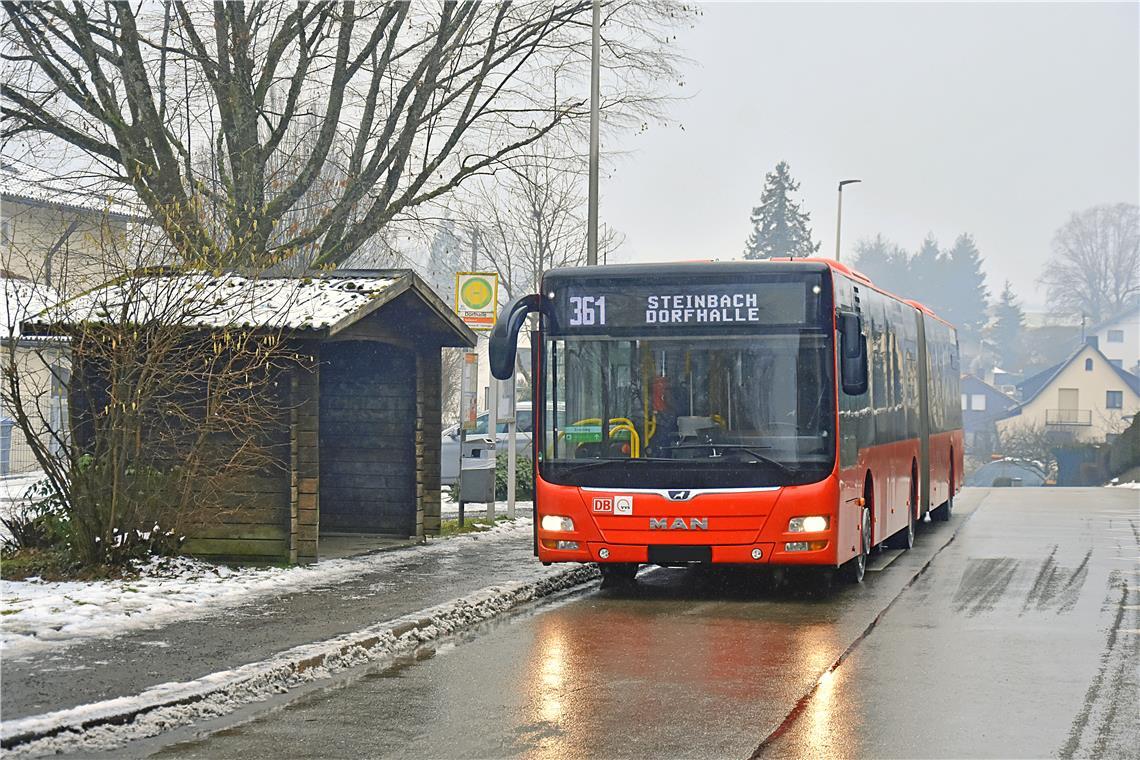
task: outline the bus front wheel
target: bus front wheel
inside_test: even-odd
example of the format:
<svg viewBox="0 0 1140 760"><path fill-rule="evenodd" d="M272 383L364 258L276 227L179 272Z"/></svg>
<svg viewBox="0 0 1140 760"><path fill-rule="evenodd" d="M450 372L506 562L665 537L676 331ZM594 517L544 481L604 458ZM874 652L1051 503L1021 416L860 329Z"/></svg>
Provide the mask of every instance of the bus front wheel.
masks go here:
<svg viewBox="0 0 1140 760"><path fill-rule="evenodd" d="M633 584L639 567L638 563L600 563L598 566L602 576L601 588L614 588L627 587Z"/></svg>
<svg viewBox="0 0 1140 760"><path fill-rule="evenodd" d="M850 583L858 584L863 582L865 576L867 559L871 549L871 512L869 504L862 508L860 527L860 550L858 555L840 566L838 572L842 579Z"/></svg>

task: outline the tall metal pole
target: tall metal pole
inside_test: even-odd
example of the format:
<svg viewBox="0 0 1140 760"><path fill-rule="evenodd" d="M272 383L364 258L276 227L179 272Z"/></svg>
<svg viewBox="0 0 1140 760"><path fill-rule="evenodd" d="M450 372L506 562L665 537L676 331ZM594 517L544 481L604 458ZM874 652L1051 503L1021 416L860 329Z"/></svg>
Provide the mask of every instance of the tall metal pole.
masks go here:
<svg viewBox="0 0 1140 760"><path fill-rule="evenodd" d="M862 182L858 179L841 180L838 185L837 219L835 259L838 263L840 259L842 203L842 195L843 187L848 184L852 184Z"/></svg>
<svg viewBox="0 0 1140 760"><path fill-rule="evenodd" d="M592 15L591 93L590 110L589 198L588 203L588 238L587 265L596 265L598 261L598 253L599 147L600 75L600 42L601 0L593 0Z"/></svg>
<svg viewBox="0 0 1140 760"><path fill-rule="evenodd" d="M838 189L837 222L835 252L835 258L836 262L840 262L840 246L841 228L842 206L842 192L843 186L840 182Z"/></svg>

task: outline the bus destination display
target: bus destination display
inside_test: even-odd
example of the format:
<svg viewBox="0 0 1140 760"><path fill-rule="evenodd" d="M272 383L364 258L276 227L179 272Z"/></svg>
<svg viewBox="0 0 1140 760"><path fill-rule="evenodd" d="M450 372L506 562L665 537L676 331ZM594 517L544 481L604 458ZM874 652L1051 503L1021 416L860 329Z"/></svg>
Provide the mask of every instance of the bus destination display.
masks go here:
<svg viewBox="0 0 1140 760"><path fill-rule="evenodd" d="M690 328L727 328L747 326L806 323L809 283L797 282L701 285L638 285L619 288L602 286L569 286L555 291L553 300L558 332L605 332L616 329L671 327Z"/></svg>

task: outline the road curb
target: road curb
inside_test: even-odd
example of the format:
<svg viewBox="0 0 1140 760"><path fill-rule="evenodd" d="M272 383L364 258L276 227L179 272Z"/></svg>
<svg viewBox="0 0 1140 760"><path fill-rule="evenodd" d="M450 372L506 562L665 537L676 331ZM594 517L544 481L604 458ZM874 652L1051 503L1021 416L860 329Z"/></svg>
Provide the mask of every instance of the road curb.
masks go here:
<svg viewBox="0 0 1140 760"><path fill-rule="evenodd" d="M495 585L430 608L320 642L291 648L270 659L209 675L193 681L158 685L131 697L123 697L5 722L0 733L0 746L12 757L28 757L65 752L108 750L203 720L220 717L248 705L362 664L409 653L421 645L498 617L530 602L594 580L600 575L594 565L578 565L549 573L536 580Z"/></svg>

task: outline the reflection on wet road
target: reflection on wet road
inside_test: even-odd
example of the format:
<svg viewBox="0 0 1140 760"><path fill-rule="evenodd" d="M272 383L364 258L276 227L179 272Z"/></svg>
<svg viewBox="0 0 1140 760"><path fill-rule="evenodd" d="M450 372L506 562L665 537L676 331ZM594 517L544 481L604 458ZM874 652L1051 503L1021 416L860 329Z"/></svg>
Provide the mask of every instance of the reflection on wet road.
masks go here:
<svg viewBox="0 0 1140 760"><path fill-rule="evenodd" d="M1136 594L1136 567L1119 560L1138 549L1130 533L1113 534L1116 544L1102 539L1105 522L1127 527L1128 500L1099 491L1069 491L1063 506L1055 490L1034 499L1010 490L964 493L951 524L925 524L915 548L869 578L865 585L826 592L806 586L772 589L753 574L658 570L643 575L636 593L589 592L484 627L422 661L370 674L337 688L311 694L256 720L159 753L177 757L386 756L413 757L749 757L759 748L764 756L999 756L1112 751L1118 730L1102 727L1109 715L1136 717L1135 683L1112 668L1135 666L1139 636L1122 632L1136 625L1136 605L1113 627L1119 600ZM935 557L978 503L984 506L942 553ZM851 652L834 671L827 671L849 647Z"/></svg>

